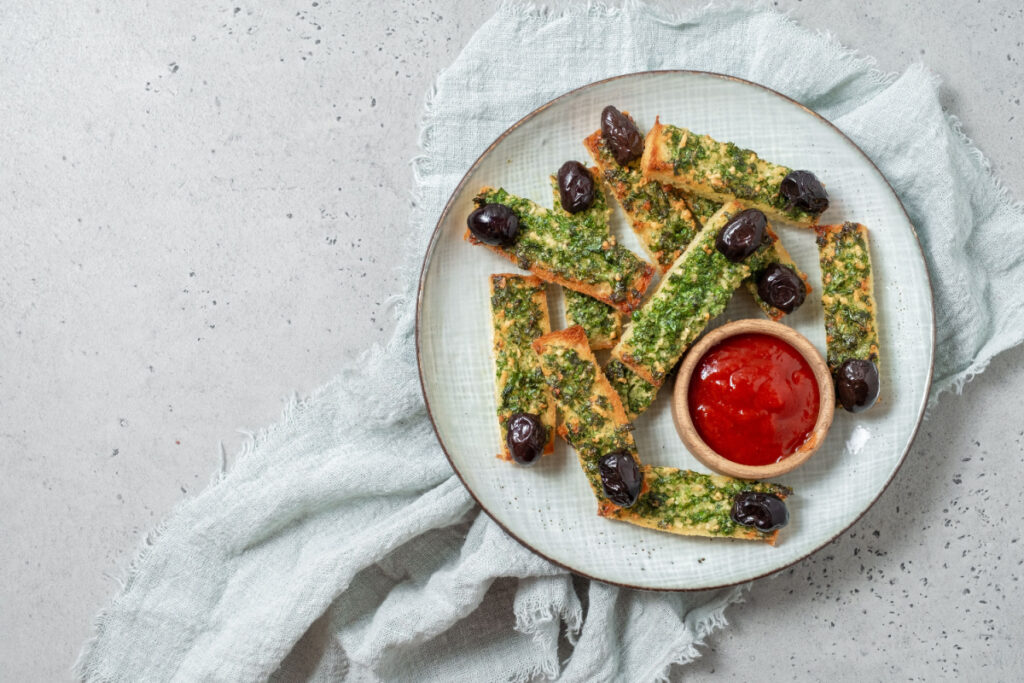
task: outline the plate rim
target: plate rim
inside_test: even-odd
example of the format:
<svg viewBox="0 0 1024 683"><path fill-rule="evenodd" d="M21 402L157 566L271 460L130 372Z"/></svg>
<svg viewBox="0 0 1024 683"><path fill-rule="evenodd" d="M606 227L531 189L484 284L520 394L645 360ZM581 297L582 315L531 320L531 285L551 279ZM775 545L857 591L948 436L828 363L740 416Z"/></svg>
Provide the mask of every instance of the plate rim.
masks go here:
<svg viewBox="0 0 1024 683"><path fill-rule="evenodd" d="M925 254L916 228L894 188L872 159L838 127L819 113L783 93L762 84L732 75L709 71L685 69L663 69L638 71L605 78L573 88L541 105L512 124L487 146L467 169L451 193L439 216L425 250L417 285L415 320L415 339L417 368L421 392L433 432L454 473L479 507L509 536L532 553L573 574L595 581L624 588L656 592L693 592L720 589L744 584L776 574L808 558L833 542L858 523L877 502L889 487L902 467L921 427L926 411L934 375L936 332L934 292ZM422 358L421 321L425 277L444 222L451 211L457 197L463 190L473 172L500 142L521 125L539 115L559 101L586 89L620 79L661 74L679 74L708 76L755 87L783 99L808 113L839 134L881 177L906 219L923 263L930 313L930 356L927 375L915 425L892 473L868 505L854 519L817 547L779 567L746 579L697 588L643 586L597 577L563 563L534 548L528 541L515 534L485 506L463 477L447 448L435 422L425 384Z"/></svg>

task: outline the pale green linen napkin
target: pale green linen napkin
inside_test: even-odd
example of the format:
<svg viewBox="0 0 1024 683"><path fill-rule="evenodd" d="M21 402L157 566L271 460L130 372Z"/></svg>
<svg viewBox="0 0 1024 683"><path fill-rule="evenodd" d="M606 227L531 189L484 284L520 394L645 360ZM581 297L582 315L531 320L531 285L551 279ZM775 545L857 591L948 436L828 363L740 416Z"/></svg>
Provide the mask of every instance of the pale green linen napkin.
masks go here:
<svg viewBox="0 0 1024 683"><path fill-rule="evenodd" d="M412 334L416 268L444 202L470 164L511 123L569 89L612 75L651 69L683 68L722 72L765 84L811 107L840 127L872 158L896 189L919 232L933 281L938 327L934 396L982 371L994 354L1022 341L1024 315L1016 285L1024 279L1024 254L1019 239L1024 211L1007 200L982 158L938 105L936 78L920 65L898 75L883 75L827 37L802 29L775 12L738 7L689 9L670 19L633 3L622 9L590 7L554 14L509 4L480 29L454 64L439 76L422 125L422 156L415 160L416 203L410 229L413 244L405 289L396 297L397 329L388 346L373 349L310 398L293 406L281 423L261 432L236 466L202 494L181 504L145 545L120 592L97 619L97 635L84 649L76 672L90 680L241 680L351 677L355 680L519 680L559 676L565 681L654 680L699 655L696 646L723 621L723 608L741 596L742 588L687 594L646 593L576 579L520 547L478 510L448 466L426 417L418 382Z"/></svg>

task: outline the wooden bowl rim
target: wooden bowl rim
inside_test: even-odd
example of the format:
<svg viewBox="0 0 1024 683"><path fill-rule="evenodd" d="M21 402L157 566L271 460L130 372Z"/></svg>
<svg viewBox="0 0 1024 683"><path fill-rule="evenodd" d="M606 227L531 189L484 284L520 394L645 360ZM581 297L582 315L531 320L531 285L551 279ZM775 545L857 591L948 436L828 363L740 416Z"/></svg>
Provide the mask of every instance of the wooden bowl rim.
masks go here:
<svg viewBox="0 0 1024 683"><path fill-rule="evenodd" d="M774 321L759 319L745 319L728 323L709 332L689 350L679 370L674 389L672 403L673 418L678 434L690 452L704 465L717 472L740 479L765 479L788 473L806 462L820 448L834 419L835 399L831 375L825 360L815 346L804 336L792 328ZM778 462L767 465L755 466L736 463L721 456L703 441L693 423L688 406L688 386L694 370L699 362L711 347L730 337L751 333L765 334L781 339L795 348L810 365L819 389L819 410L815 425L805 442L793 453Z"/></svg>

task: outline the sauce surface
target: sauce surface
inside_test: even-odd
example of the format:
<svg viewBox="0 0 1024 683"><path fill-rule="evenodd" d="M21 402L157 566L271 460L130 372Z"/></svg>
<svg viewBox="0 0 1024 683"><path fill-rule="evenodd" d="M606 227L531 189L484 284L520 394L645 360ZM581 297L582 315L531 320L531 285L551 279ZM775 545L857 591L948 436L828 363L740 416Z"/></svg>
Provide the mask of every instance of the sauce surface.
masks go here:
<svg viewBox="0 0 1024 683"><path fill-rule="evenodd" d="M705 443L722 456L736 463L758 466L774 463L790 455L808 438L818 418L819 391L812 369L797 350L782 340L763 334L742 334L727 339L711 348L697 364L688 387L689 410L695 427Z"/></svg>

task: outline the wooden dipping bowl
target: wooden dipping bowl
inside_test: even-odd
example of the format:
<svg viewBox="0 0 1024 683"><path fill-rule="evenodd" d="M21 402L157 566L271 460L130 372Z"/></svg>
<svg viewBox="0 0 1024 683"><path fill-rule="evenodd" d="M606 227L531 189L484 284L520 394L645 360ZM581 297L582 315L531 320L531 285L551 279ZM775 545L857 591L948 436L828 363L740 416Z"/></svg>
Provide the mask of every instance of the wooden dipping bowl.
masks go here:
<svg viewBox="0 0 1024 683"><path fill-rule="evenodd" d="M808 339L788 326L766 319L745 319L726 324L710 332L689 350L678 372L672 399L672 410L676 429L687 448L702 464L719 473L741 479L769 479L791 471L806 462L823 442L834 418L835 398L831 375L823 357ZM816 423L804 443L793 453L775 463L759 466L739 464L719 455L702 440L692 420L688 403L688 389L691 377L698 363L712 347L732 336L751 333L773 336L787 343L797 350L809 364L817 383L819 392L819 407Z"/></svg>

